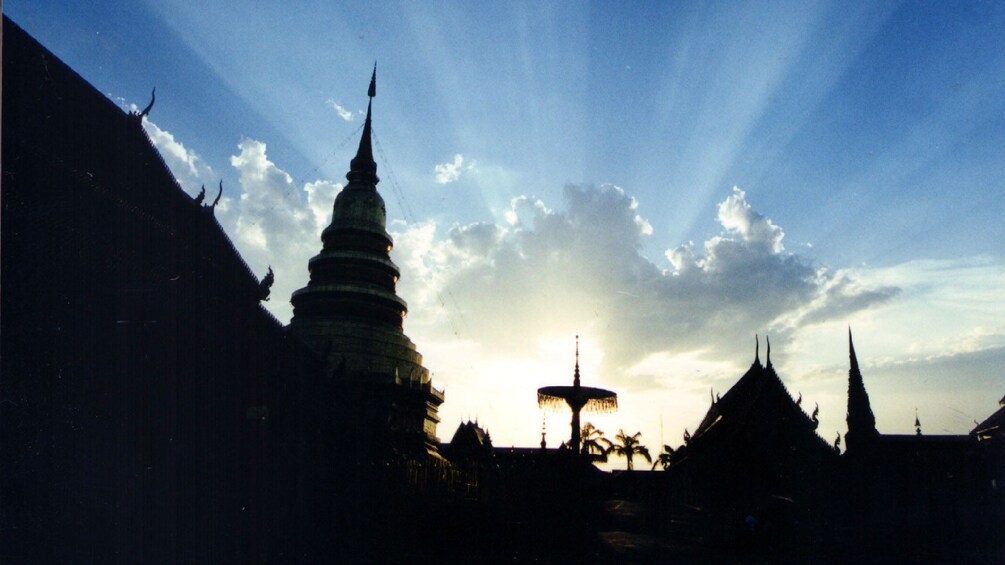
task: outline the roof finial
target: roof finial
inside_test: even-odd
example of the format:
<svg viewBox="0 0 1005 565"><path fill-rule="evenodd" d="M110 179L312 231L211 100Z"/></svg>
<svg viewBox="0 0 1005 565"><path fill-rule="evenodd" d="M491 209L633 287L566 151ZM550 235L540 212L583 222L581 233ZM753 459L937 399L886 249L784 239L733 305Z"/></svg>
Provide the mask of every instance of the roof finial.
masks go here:
<svg viewBox="0 0 1005 565"><path fill-rule="evenodd" d="M371 98L375 97L376 89L375 83L376 79L376 61L375 61L372 75L368 90L368 97Z"/></svg>
<svg viewBox="0 0 1005 565"><path fill-rule="evenodd" d="M767 351L766 354L766 368L770 369L772 368L772 364L770 356L771 353L770 338L769 336L766 336Z"/></svg>
<svg viewBox="0 0 1005 565"><path fill-rule="evenodd" d="M154 87L151 93L151 100L147 106L143 110L139 112L133 112L133 116L142 122L142 119L148 116L154 105L156 98L155 94L156 88Z"/></svg>
<svg viewBox="0 0 1005 565"><path fill-rule="evenodd" d="M211 209L215 209L215 208L219 202L222 195L223 186L222 179L221 179L219 183L219 188L218 193L212 204L210 206Z"/></svg>
<svg viewBox="0 0 1005 565"><path fill-rule="evenodd" d="M759 338L757 334L755 334L755 356L754 365L760 366L759 351Z"/></svg>
<svg viewBox="0 0 1005 565"><path fill-rule="evenodd" d="M579 353L579 335L576 335L575 369L574 374L574 386L580 386L580 376Z"/></svg>
<svg viewBox="0 0 1005 565"><path fill-rule="evenodd" d="M372 124L371 120L372 108L372 100L375 96L376 62L368 89L369 101L361 138L356 156L351 160L349 172L346 176L350 182L358 180L375 185L379 180L376 174L377 166L373 158L372 143Z"/></svg>
<svg viewBox="0 0 1005 565"><path fill-rule="evenodd" d="M271 290L270 289L274 282L274 273L270 265L268 268L268 272L264 278L259 282L259 300L264 301L268 301Z"/></svg>
<svg viewBox="0 0 1005 565"><path fill-rule="evenodd" d="M921 426L920 420L918 414L918 410L916 406L915 410L916 416L914 425L915 425L916 433L917 437L922 435Z"/></svg>

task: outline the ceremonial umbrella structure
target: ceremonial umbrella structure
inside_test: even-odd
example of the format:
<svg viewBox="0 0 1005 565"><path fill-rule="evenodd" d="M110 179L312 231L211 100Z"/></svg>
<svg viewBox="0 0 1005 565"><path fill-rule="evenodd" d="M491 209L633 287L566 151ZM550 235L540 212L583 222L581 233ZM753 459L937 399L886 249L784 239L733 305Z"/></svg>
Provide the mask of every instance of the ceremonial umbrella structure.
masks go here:
<svg viewBox="0 0 1005 565"><path fill-rule="evenodd" d="M566 404L572 411L570 448L579 455L581 447L581 435L580 416L581 412L596 413L613 412L617 410L617 394L613 391L592 387L585 387L581 385L579 361L579 336L576 335L576 356L573 386L547 386L538 389L538 404L541 409L559 410Z"/></svg>

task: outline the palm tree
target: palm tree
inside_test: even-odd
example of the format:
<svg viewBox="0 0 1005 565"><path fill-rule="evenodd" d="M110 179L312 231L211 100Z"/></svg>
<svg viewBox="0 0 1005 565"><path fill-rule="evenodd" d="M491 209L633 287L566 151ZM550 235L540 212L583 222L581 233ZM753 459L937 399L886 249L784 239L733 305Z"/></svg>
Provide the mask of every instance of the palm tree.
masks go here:
<svg viewBox="0 0 1005 565"><path fill-rule="evenodd" d="M581 433L582 443L581 454L591 460L603 462L607 461L607 455L611 449L611 442L603 436L604 432L595 427L592 423L588 422L582 427Z"/></svg>
<svg viewBox="0 0 1005 565"><path fill-rule="evenodd" d="M655 462L653 462L652 470L655 470L656 466L660 465L663 470L667 470L671 465L675 452L671 445L663 445L663 451L658 456Z"/></svg>
<svg viewBox="0 0 1005 565"><path fill-rule="evenodd" d="M627 470L633 470L633 459L635 455L640 455L650 462L652 461L649 451L645 446L641 445L639 439L642 432L637 432L631 436L626 435L622 428L615 438L615 442L612 446L611 451L617 455L625 457L627 461Z"/></svg>

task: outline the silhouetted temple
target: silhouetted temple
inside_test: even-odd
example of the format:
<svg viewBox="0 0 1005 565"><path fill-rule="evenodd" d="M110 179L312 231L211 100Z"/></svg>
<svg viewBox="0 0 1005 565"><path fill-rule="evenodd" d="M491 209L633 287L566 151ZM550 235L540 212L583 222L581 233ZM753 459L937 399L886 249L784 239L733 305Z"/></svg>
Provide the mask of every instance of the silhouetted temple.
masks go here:
<svg viewBox="0 0 1005 565"><path fill-rule="evenodd" d="M787 391L772 365L769 344L765 366L757 355L747 372L720 398L713 398L709 409L694 433L685 435L685 444L675 451L669 471L672 506L679 511L676 520L705 533L701 534L722 543L741 543L755 519L763 530L766 526L774 539L764 541L778 549L806 543L834 521L833 499L839 456L835 449L818 435L816 415L807 415ZM792 527L795 520L801 525L797 528Z"/></svg>
<svg viewBox="0 0 1005 565"><path fill-rule="evenodd" d="M667 471L602 472L569 448L498 447L477 423L462 423L448 445L437 440L438 407L444 401L402 325L408 306L395 294L399 271L390 258L391 245L371 147L372 106L319 253L309 261L310 282L292 295L294 318L286 328L260 306L275 276L251 272L214 216L214 206L182 191L141 126L154 101L141 112L126 113L4 17L0 311L0 562L134 562L245 563L440 560L449 562L635 560L749 561L751 556L846 561L872 558L1001 562L1005 555L1005 404L964 436L905 435L880 434L850 336L846 453L817 435L817 418L789 395L770 360L756 360L667 459ZM645 539L658 540L651 554L634 553ZM613 403L613 392L600 390L592 399ZM584 401L576 367L572 391Z"/></svg>
<svg viewBox="0 0 1005 565"><path fill-rule="evenodd" d="M389 256L393 243L385 228L386 216L385 203L375 188L379 180L371 146L371 110L376 88L376 68L369 87L370 101L357 153L346 176L349 182L336 198L331 223L321 234L323 249L309 261L310 279L307 286L293 293L294 314L289 329L321 356L340 398L336 416L345 423L334 427L333 434L345 430L350 436L365 428L372 433L365 445L416 457L424 450L435 457L439 441L436 436L437 408L444 400L443 393L432 387L429 372L422 364L422 357L401 328L407 310L406 303L394 293L400 272ZM345 437L347 446L360 444L351 437Z"/></svg>
<svg viewBox="0 0 1005 565"><path fill-rule="evenodd" d="M390 244L369 149L369 121L320 253L311 263L312 282L294 296L295 324L289 331L260 305L273 276L257 280L214 217L214 206L184 193L141 127L146 110L128 115L5 17L3 31L2 230L2 349L0 353L0 562L237 562L318 561L359 552L378 522L388 529L403 528L424 492L436 489L448 501L456 475L436 454L436 408L443 399L400 327L406 304L393 294L398 272L387 256Z"/></svg>
<svg viewBox="0 0 1005 565"><path fill-rule="evenodd" d="M313 502L303 490L317 473L314 399L327 397L317 358L260 306L261 286L217 222L213 210L182 191L142 129L140 114L127 114L4 17L3 27L2 232L2 342L0 352L0 489L0 562L184 562L263 561L296 546L299 532L282 524L299 524Z"/></svg>
<svg viewBox="0 0 1005 565"><path fill-rule="evenodd" d="M763 367L757 355L751 367L721 399L713 398L710 408L693 434L685 432L685 444L673 451L665 485L664 526L669 532L699 537L717 545L773 555L807 556L820 554L822 548L831 548L840 555L881 555L952 560L1002 554L1005 549L1000 533L1005 522L1005 493L1001 487L1005 470L1005 441L995 434L994 415L968 435L922 436L919 424L916 435L879 434L850 333L846 452L840 455L839 440L832 447L817 434L817 408L808 416L790 396L771 365L769 345L767 363Z"/></svg>
<svg viewBox="0 0 1005 565"><path fill-rule="evenodd" d="M1005 558L1005 542L1001 535L1005 528L1005 491L1002 487L1005 470L1005 442L1000 435L996 438L980 425L969 435L922 435L919 419L915 419L916 433L909 435L879 434L849 330L849 354L850 358L847 424L847 451L843 457L846 485L843 495L848 507L848 523L861 543L869 547L957 548L961 557L996 554Z"/></svg>

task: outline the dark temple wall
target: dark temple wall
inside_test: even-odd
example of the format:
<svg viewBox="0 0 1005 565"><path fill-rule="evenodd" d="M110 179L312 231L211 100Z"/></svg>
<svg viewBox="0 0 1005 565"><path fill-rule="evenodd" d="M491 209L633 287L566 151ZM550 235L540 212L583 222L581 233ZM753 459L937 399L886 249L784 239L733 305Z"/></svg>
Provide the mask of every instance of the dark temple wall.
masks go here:
<svg viewBox="0 0 1005 565"><path fill-rule="evenodd" d="M197 205L178 186L135 118L124 113L5 17L3 35L2 198L0 272L0 562L234 562L267 561L299 551L304 534L297 524L314 522L313 484L317 421L325 396L316 359L258 304L258 284L208 209Z"/></svg>

